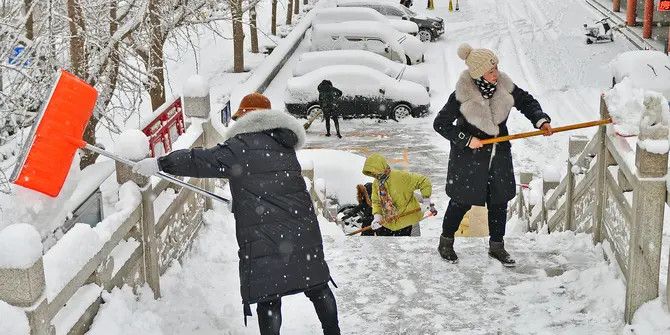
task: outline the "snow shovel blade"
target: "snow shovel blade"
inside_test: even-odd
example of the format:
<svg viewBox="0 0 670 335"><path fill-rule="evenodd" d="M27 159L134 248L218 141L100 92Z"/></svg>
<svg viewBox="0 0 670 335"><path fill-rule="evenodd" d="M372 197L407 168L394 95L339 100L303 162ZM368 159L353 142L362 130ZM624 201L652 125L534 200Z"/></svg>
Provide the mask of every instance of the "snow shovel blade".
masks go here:
<svg viewBox="0 0 670 335"><path fill-rule="evenodd" d="M11 176L10 181L15 184L54 197L58 196L69 172L74 156L80 146L75 139L81 141L86 126L93 112L98 94L96 89L67 71L61 69L47 101L43 103Z"/></svg>

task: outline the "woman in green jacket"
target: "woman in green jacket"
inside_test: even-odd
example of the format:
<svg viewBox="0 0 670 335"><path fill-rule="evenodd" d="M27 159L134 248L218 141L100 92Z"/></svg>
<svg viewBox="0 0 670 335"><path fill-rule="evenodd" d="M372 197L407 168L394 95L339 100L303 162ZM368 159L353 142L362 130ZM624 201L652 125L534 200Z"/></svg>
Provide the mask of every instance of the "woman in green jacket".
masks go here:
<svg viewBox="0 0 670 335"><path fill-rule="evenodd" d="M412 226L423 218L421 207L414 195L414 190L420 190L424 206L430 206L431 210L435 215L435 210L430 199L432 192L432 185L428 178L420 174L397 170L392 170L384 157L378 154L373 154L366 159L362 173L375 179L372 186L372 211L374 218L371 225L377 236L411 236Z"/></svg>

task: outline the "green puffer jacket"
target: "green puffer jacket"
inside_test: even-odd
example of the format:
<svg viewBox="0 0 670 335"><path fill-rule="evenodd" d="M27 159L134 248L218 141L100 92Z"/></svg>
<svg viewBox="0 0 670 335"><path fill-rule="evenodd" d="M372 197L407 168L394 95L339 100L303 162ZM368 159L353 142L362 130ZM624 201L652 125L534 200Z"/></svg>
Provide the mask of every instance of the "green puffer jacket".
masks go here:
<svg viewBox="0 0 670 335"><path fill-rule="evenodd" d="M420 208L420 205L414 196L414 191L419 189L424 199L430 197L432 193L432 185L428 178L420 174L397 170L391 170L386 185L387 189L399 216ZM389 166L385 158L378 154L374 154L367 158L362 173L375 179L372 186L372 214L382 214L379 192L379 182L376 177L384 172ZM391 230L396 231L415 224L423 217L422 210L418 212L402 217L395 221L384 225Z"/></svg>

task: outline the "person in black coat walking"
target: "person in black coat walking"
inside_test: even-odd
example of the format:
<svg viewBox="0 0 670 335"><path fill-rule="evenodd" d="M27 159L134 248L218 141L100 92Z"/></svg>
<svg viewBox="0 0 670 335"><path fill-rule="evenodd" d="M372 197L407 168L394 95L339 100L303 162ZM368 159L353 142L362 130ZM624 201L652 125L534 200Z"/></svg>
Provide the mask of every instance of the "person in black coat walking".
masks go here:
<svg viewBox="0 0 670 335"><path fill-rule="evenodd" d="M551 118L542 111L540 104L527 92L515 85L506 74L498 70L498 59L492 51L487 49L473 49L469 44L462 44L458 50L459 57L464 60L468 68L460 77L452 94L434 121L434 129L451 142L447 176L446 193L451 198L443 222L443 229L438 249L441 256L451 262L457 262L458 258L453 248L454 234L458 229L461 221L472 205L488 205L489 241L489 254L507 266L514 266L515 262L505 249L503 239L505 232L507 204L515 195L515 183L510 142L505 142L483 146L480 140L508 135L506 122L513 106L520 111L537 128L544 130L546 135L552 135Z"/></svg>
<svg viewBox="0 0 670 335"><path fill-rule="evenodd" d="M322 110L325 119L326 127L326 136L331 136L330 131L330 119L332 118L335 126L337 137L342 138L340 131L338 117L338 112L336 106L336 100L342 96L342 91L334 87L331 81L327 80L323 80L317 87L319 94L319 104Z"/></svg>
<svg viewBox="0 0 670 335"><path fill-rule="evenodd" d="M306 187L295 151L304 145L306 135L303 126L293 117L285 112L271 110L270 100L258 93L252 93L242 99L240 107L233 117L236 122L228 129L226 142L207 149L197 148L186 150L178 150L158 159L148 158L137 163L133 171L146 175L161 171L176 175L203 178L225 178L229 180L232 197L232 209L235 219L240 262L239 269L241 293L245 317L251 315L250 304L257 304L258 320L261 334L279 334L281 323L281 297L302 292L312 301L325 334L330 335L340 334L335 298L327 283L331 279L328 266L324 258L321 234L311 199Z"/></svg>

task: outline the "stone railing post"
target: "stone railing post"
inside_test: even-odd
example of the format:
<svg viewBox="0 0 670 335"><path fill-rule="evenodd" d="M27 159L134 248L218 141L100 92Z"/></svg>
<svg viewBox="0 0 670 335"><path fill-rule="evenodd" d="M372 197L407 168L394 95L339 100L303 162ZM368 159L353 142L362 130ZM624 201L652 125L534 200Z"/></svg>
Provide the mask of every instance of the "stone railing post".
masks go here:
<svg viewBox="0 0 670 335"><path fill-rule="evenodd" d="M140 223L141 239L143 252L144 266L142 269L143 279L149 286L152 290L156 299L160 297L160 268L158 260L158 241L155 230L155 222L153 202L155 197L151 183L149 178L141 175L132 173L132 168L116 161L116 174L117 182L121 185L128 181L134 181L141 189L141 193L142 199L141 203L142 209L142 218Z"/></svg>
<svg viewBox="0 0 670 335"><path fill-rule="evenodd" d="M55 334L55 328L50 325L50 320L47 320L47 311L48 303L44 294L45 288L45 277L43 263L43 259L41 256L34 261L32 265L22 266L0 267L0 300L18 308L24 308L30 329L31 335L48 335ZM42 247L39 234L35 230L32 241L28 241L29 237L23 234L19 235L13 234L12 239L24 239L25 244L35 244L30 247L38 248L41 254ZM11 226L7 228L11 230Z"/></svg>
<svg viewBox="0 0 670 335"><path fill-rule="evenodd" d="M197 118L202 119L203 139L201 146L206 148L211 147L223 141L220 135L214 128L211 121L212 114L209 87L205 79L195 74L186 82L190 89L185 89L183 98L184 112L185 116L192 118ZM208 191L213 192L215 187L215 179L203 179L201 185ZM206 210L213 209L213 200L208 197L205 200Z"/></svg>
<svg viewBox="0 0 670 335"><path fill-rule="evenodd" d="M578 162L573 163L573 159L580 155L588 143L588 139L582 136L571 136L569 140L569 146L568 150L569 152L567 167L567 175L566 202L566 217L564 230L570 230L574 231L576 228L576 224L574 221L575 214L574 205L575 198L574 194L575 188L575 175L581 172L582 165Z"/></svg>
<svg viewBox="0 0 670 335"><path fill-rule="evenodd" d="M659 291L659 278L663 223L667 190L665 177L668 171L668 126L660 123L661 108L660 99L647 97L645 100L646 114L652 116L656 115L659 119L657 124L647 125L641 124L637 145L635 162L637 170L636 176L637 182L633 191L633 220L630 231L628 267L628 277L626 291L625 321L630 324L637 309L643 304L658 297Z"/></svg>
<svg viewBox="0 0 670 335"><path fill-rule="evenodd" d="M532 180L533 174L528 172L521 172L519 180L521 185L519 187L518 193L520 198L517 204L518 206L517 210L518 212L517 214L518 218L528 217L528 213L526 213L524 209L527 201L523 194L523 189L528 188L529 190L529 185ZM532 210L532 206L529 202L528 211Z"/></svg>
<svg viewBox="0 0 670 335"><path fill-rule="evenodd" d="M605 181L609 156L606 144L607 128L606 124L599 127L597 134L597 146L596 177L596 200L595 209L593 212L593 226L592 231L594 244L602 242L603 238L602 234L603 226L604 212L606 201L606 188ZM605 119L610 117L604 97L604 95L601 95L600 102L600 118Z"/></svg>

